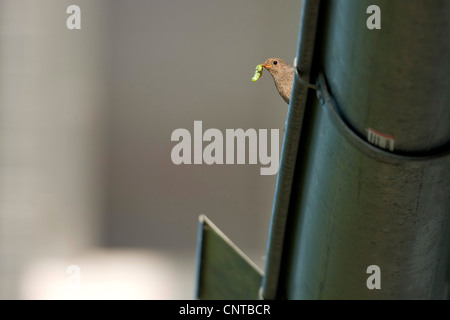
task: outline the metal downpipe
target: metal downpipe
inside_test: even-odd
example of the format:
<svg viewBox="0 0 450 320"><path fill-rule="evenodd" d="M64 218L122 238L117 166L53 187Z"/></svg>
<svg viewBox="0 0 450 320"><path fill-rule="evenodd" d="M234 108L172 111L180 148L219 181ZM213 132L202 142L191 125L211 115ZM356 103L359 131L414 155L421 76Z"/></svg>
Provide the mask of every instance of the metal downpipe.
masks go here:
<svg viewBox="0 0 450 320"><path fill-rule="evenodd" d="M447 56L450 51L450 2L443 0L428 1L424 0L330 0L322 2L317 49L313 70L322 70L318 84L317 98L309 96L298 153L295 175L290 193L289 215L285 232L280 282L277 296L289 299L443 299L446 295L449 266L450 237L450 61ZM377 4L382 10L382 29L370 31L366 26L366 7ZM369 288L367 281L370 275L367 271L370 266L378 266L380 271L381 288ZM370 129L379 134L371 141Z"/></svg>

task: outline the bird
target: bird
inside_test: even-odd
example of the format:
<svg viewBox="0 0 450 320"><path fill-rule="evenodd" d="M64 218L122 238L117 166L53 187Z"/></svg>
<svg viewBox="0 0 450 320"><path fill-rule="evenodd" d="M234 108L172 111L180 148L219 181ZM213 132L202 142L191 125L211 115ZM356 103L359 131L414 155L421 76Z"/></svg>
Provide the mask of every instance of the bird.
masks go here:
<svg viewBox="0 0 450 320"><path fill-rule="evenodd" d="M294 75L294 71L293 67L288 64L284 59L278 58L273 57L266 60L264 64L261 64L262 67L269 71L274 80L277 89L280 95L284 100L285 102L289 104L293 83Z"/></svg>

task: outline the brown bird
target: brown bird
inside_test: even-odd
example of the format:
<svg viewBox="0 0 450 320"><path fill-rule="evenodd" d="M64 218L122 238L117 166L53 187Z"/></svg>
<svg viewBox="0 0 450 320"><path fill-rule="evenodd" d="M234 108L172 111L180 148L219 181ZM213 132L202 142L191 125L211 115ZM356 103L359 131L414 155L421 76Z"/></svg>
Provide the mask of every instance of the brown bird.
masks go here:
<svg viewBox="0 0 450 320"><path fill-rule="evenodd" d="M289 104L293 83L294 75L294 71L293 67L288 64L285 60L278 58L268 58L262 66L269 71L273 78L279 93L284 100Z"/></svg>

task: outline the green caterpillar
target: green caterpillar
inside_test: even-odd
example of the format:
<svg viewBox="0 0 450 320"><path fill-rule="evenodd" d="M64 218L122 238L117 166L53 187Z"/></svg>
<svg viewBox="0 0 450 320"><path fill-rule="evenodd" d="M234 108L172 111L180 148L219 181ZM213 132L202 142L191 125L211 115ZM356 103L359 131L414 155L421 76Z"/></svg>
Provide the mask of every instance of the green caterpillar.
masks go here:
<svg viewBox="0 0 450 320"><path fill-rule="evenodd" d="M253 82L257 81L261 76L263 71L263 67L260 63L260 65L257 65L255 69L255 73L252 79Z"/></svg>

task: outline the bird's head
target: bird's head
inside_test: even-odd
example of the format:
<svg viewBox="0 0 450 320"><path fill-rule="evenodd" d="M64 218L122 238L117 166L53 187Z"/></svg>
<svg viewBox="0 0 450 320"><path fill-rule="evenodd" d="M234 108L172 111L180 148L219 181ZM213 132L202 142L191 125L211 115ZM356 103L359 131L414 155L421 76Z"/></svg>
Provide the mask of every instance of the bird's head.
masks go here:
<svg viewBox="0 0 450 320"><path fill-rule="evenodd" d="M273 75L275 75L291 68L289 64L284 60L280 58L270 58L265 61L265 63L261 65L266 69Z"/></svg>

